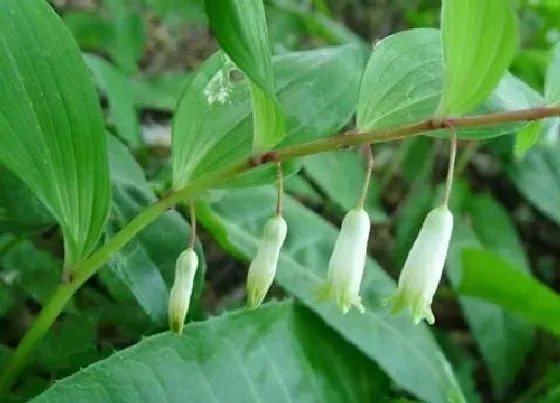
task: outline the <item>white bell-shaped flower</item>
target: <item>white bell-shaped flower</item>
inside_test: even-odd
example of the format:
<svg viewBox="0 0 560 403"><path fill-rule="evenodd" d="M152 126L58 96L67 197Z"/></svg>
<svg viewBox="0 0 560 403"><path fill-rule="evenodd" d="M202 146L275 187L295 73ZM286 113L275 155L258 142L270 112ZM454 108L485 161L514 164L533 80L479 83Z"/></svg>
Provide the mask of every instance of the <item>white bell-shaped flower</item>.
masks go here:
<svg viewBox="0 0 560 403"><path fill-rule="evenodd" d="M170 293L169 306L169 320L171 331L181 335L185 318L189 308L193 288L193 284L197 268L199 263L198 258L195 252L192 248L188 248L180 254L176 262L175 277L173 285Z"/></svg>
<svg viewBox="0 0 560 403"><path fill-rule="evenodd" d="M365 312L359 293L367 254L367 250L370 227L370 220L368 214L362 209L356 209L348 212L343 220L338 238L329 262L329 271L326 283L319 293L319 300L332 299L339 305L343 313L347 313L353 304L361 312Z"/></svg>
<svg viewBox="0 0 560 403"><path fill-rule="evenodd" d="M440 281L453 229L453 216L446 206L440 206L431 211L427 216L419 233L409 253L399 279L398 288L395 295L389 298L388 302L392 305L392 312L397 313L408 307L413 315L414 322L418 323L424 318L428 324L433 324L435 320L431 308L432 300Z"/></svg>
<svg viewBox="0 0 560 403"><path fill-rule="evenodd" d="M286 237L287 231L287 225L285 220L280 216L275 216L266 222L256 256L251 263L248 271L247 282L247 305L249 309L256 309L263 301L275 277L280 250Z"/></svg>

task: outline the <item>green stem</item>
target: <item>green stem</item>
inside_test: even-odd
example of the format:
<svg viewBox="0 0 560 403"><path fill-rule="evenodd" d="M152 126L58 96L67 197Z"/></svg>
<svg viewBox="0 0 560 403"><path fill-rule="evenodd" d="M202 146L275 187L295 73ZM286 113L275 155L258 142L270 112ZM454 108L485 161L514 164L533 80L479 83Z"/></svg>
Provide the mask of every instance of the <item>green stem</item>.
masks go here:
<svg viewBox="0 0 560 403"><path fill-rule="evenodd" d="M75 268L74 277L70 283L60 285L43 309L10 358L0 377L0 396L9 391L16 377L26 364L29 355L35 346L49 329L76 291L105 264L108 260L140 231L176 203L191 198L198 193L255 167L255 163L249 161L224 171L220 174L202 178L148 207L119 232L116 236ZM450 125L456 128L484 126L510 122L528 121L560 115L560 107L543 107L488 115L461 117L445 119L429 119L415 124L393 129L374 130L349 136L344 135L330 137L311 143L277 150L252 159L266 163L277 162L297 157L335 150L350 146L357 146L400 139L445 128Z"/></svg>

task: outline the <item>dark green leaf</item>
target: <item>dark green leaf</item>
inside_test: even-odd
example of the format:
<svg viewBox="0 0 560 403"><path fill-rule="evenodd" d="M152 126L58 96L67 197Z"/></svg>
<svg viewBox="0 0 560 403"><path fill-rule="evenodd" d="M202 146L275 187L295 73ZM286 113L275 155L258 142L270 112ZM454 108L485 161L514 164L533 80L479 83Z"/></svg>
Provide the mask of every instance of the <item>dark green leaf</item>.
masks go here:
<svg viewBox="0 0 560 403"><path fill-rule="evenodd" d="M43 203L41 203L28 187L28 186L4 166L0 166L0 232L8 232L16 234L38 231L49 226L53 226L56 222Z"/></svg>
<svg viewBox="0 0 560 403"><path fill-rule="evenodd" d="M103 121L96 94L78 48L64 25L47 3L42 0L5 0L0 10L0 59L6 62L0 64L0 162L16 173L51 211L61 225L65 242L65 263L70 267L89 254L97 244L107 217L110 195L106 149Z"/></svg>
<svg viewBox="0 0 560 403"><path fill-rule="evenodd" d="M104 52L112 48L114 43L115 33L113 25L105 18L98 13L90 12L70 12L63 15L63 20L74 36L81 49L88 51Z"/></svg>
<svg viewBox="0 0 560 403"><path fill-rule="evenodd" d="M190 74L186 73L177 73L175 74L166 74L150 78L136 79L131 79L129 82L133 95L135 104L138 108L158 110L171 112L174 111L178 101L184 88L191 78Z"/></svg>
<svg viewBox="0 0 560 403"><path fill-rule="evenodd" d="M461 294L479 298L494 303L534 324L542 327L555 334L560 336L560 318L557 313L560 312L560 296L550 289L524 273L516 267L493 253L476 249L462 251L462 258L463 270L459 290Z"/></svg>
<svg viewBox="0 0 560 403"><path fill-rule="evenodd" d="M413 325L411 318L405 315L395 317L381 307L381 302L395 291L395 284L373 260L368 259L362 284L362 302L366 308L364 316L354 311L344 316L334 303L316 303L314 295L326 278L329 256L338 232L325 221L287 196L284 207L284 216L288 224L288 235L281 252L276 280L285 290L294 295L317 314L330 326L381 366L393 379L400 386L431 402L465 401L452 370L426 327ZM272 215L276 196L274 188L261 188L248 191L231 191L212 205L215 215L198 214L202 223L225 248L237 255L252 257L257 249L264 222Z"/></svg>
<svg viewBox="0 0 560 403"><path fill-rule="evenodd" d="M142 231L126 246L115 255L108 265L112 273L134 296L145 312L149 315L153 322L161 326L167 324L167 309L168 291L173 283L175 262L178 256L187 246L190 232L186 221L175 211L169 211L160 216L156 221ZM112 237L121 228L149 205L157 200L145 179L142 171L126 148L116 139L109 136L109 154L114 197L113 210L106 231L108 237ZM197 245L197 252L200 262L195 281L196 285L191 300L191 308L196 309L201 291L206 268L202 248Z"/></svg>
<svg viewBox="0 0 560 403"><path fill-rule="evenodd" d="M443 0L442 13L442 26L444 69L444 89L438 111L439 116L458 115L469 113L490 95L508 68L519 45L518 21L509 0Z"/></svg>
<svg viewBox="0 0 560 403"><path fill-rule="evenodd" d="M255 401L308 402L368 402L383 398L386 392L386 381L378 369L355 349L304 308L287 303L264 306L256 312L238 312L189 326L181 337L168 333L147 338L135 346L114 355L106 360L56 384L32 402L106 402L108 398L113 402L149 401L154 402L251 402Z"/></svg>
<svg viewBox="0 0 560 403"><path fill-rule="evenodd" d="M116 126L117 134L132 147L138 147L140 143L140 132L134 99L131 87L126 77L124 76L109 63L98 56L92 55L86 55L85 59L96 80L97 84L102 92L107 96L109 102L111 122Z"/></svg>

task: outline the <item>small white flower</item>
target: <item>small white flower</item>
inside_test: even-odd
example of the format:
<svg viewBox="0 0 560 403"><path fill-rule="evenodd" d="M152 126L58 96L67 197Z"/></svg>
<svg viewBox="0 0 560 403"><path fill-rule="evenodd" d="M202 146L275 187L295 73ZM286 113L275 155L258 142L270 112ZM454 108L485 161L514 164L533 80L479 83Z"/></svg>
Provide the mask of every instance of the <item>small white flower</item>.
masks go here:
<svg viewBox="0 0 560 403"><path fill-rule="evenodd" d="M348 212L342 222L341 229L329 262L329 271L326 283L320 293L319 300L334 299L344 313L348 312L353 304L362 314L365 310L361 302L359 291L366 259L368 241L370 229L370 220L368 215L362 208Z"/></svg>
<svg viewBox="0 0 560 403"><path fill-rule="evenodd" d="M217 102L218 103L223 105L228 100L231 93L232 87L229 77L224 71L225 70L221 69L212 77L204 89L204 94L207 99L208 104L211 105Z"/></svg>
<svg viewBox="0 0 560 403"><path fill-rule="evenodd" d="M453 225L453 216L446 206L440 206L428 214L407 258L399 279L398 288L395 295L389 298L388 302L392 305L392 312L397 313L408 307L412 313L415 323L419 323L424 318L428 324L433 324L435 320L431 308L432 300L441 278L446 256L452 233Z"/></svg>
<svg viewBox="0 0 560 403"><path fill-rule="evenodd" d="M185 318L189 308L193 287L194 278L198 267L198 257L193 249L189 248L182 252L176 261L175 276L174 283L170 292L169 307L169 317L170 327L172 331L178 334L182 333Z"/></svg>
<svg viewBox="0 0 560 403"><path fill-rule="evenodd" d="M265 225L257 253L250 265L247 278L247 305L249 309L255 309L261 304L269 289L275 277L280 250L286 237L287 231L287 225L285 220L279 215L268 220Z"/></svg>

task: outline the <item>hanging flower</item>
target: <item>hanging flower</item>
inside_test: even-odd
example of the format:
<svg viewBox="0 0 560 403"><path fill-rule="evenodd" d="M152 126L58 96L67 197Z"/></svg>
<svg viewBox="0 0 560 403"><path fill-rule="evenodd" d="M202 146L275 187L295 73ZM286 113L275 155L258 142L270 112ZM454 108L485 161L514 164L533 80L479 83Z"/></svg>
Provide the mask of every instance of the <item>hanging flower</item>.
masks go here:
<svg viewBox="0 0 560 403"><path fill-rule="evenodd" d="M176 262L174 283L170 292L169 307L169 317L170 327L172 331L178 334L182 333L185 318L189 308L193 287L194 278L198 267L198 257L193 249L189 248L181 253Z"/></svg>
<svg viewBox="0 0 560 403"><path fill-rule="evenodd" d="M362 209L355 209L347 213L343 220L338 238L335 244L333 252L329 262L329 271L327 280L319 295L320 300L332 299L339 305L343 313L347 313L353 304L361 312L365 312L359 293L367 253L367 249L370 227L370 220L368 214Z"/></svg>
<svg viewBox="0 0 560 403"><path fill-rule="evenodd" d="M251 263L249 268L247 280L247 305L249 309L254 309L258 308L264 299L275 277L280 250L286 237L287 231L287 225L285 220L280 216L275 216L266 222L256 256Z"/></svg>
<svg viewBox="0 0 560 403"><path fill-rule="evenodd" d="M424 318L428 324L433 324L435 320L431 308L432 300L441 278L453 227L453 216L446 206L440 206L428 214L407 258L399 279L398 288L395 295L389 298L388 302L392 305L392 313L398 313L408 306L413 316L414 322L418 323Z"/></svg>

